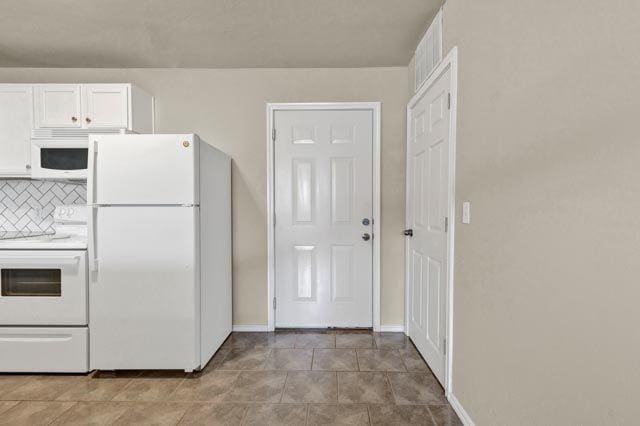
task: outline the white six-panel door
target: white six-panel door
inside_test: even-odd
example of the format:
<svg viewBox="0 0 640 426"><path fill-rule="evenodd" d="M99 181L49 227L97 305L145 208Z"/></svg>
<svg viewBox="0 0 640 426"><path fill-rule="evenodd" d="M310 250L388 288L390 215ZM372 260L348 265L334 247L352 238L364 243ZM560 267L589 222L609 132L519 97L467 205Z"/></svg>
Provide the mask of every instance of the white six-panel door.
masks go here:
<svg viewBox="0 0 640 426"><path fill-rule="evenodd" d="M276 327L372 327L372 210L372 178L373 112L369 110L279 110L274 113L275 144L275 247Z"/></svg>
<svg viewBox="0 0 640 426"><path fill-rule="evenodd" d="M449 194L450 112L449 93L451 81L451 72L448 68L430 86L419 101L408 111L407 176L407 226L414 232L408 243L408 319L409 335L443 386L446 367L446 322L448 259L448 219L450 201Z"/></svg>

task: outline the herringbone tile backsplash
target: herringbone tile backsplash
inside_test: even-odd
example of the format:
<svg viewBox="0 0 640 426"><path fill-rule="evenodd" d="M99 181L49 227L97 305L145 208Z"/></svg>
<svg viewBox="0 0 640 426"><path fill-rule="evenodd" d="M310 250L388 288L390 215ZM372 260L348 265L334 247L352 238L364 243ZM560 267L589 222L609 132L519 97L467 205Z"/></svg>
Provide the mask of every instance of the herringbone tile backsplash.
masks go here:
<svg viewBox="0 0 640 426"><path fill-rule="evenodd" d="M86 187L85 183L79 184L47 181L25 180L0 180L0 231L36 231L53 232L53 213L56 206L70 204L86 204Z"/></svg>

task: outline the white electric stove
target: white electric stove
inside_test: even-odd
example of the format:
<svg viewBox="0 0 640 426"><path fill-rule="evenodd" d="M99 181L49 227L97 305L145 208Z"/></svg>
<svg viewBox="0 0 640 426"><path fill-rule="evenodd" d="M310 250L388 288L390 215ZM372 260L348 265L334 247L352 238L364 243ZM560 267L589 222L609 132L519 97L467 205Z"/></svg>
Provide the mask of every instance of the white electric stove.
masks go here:
<svg viewBox="0 0 640 426"><path fill-rule="evenodd" d="M88 302L86 205L58 206L54 211L55 233L40 235L21 234L15 235L0 235L0 372L88 372Z"/></svg>

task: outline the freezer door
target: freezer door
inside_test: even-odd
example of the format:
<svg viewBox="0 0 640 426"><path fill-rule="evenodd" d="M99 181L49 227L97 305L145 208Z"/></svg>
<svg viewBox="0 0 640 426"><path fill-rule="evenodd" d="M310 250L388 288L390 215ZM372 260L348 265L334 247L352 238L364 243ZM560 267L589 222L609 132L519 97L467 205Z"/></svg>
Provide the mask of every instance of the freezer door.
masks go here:
<svg viewBox="0 0 640 426"><path fill-rule="evenodd" d="M199 139L194 134L178 135L153 134L149 135L132 135L90 135L88 183L88 204L128 205L163 205L198 204L198 167Z"/></svg>
<svg viewBox="0 0 640 426"><path fill-rule="evenodd" d="M90 369L112 370L117 369L181 369L190 371L199 366L199 266L197 258L198 244L196 229L198 222L198 209L193 207L112 207L97 207L92 218L94 235L92 239L95 270L90 272Z"/></svg>

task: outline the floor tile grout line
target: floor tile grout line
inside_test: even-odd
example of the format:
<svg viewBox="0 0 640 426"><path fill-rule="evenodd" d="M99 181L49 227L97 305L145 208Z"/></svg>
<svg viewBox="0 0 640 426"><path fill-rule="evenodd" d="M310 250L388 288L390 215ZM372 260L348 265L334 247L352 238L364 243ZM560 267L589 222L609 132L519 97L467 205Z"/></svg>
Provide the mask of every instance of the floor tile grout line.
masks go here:
<svg viewBox="0 0 640 426"><path fill-rule="evenodd" d="M250 405L249 404L245 404L245 409L242 418L240 422L240 425L245 425L247 420L248 414L250 407Z"/></svg>
<svg viewBox="0 0 640 426"><path fill-rule="evenodd" d="M314 347L312 350L312 356L310 370L308 371L313 371L313 365L315 357L315 353L316 349Z"/></svg>
<svg viewBox="0 0 640 426"><path fill-rule="evenodd" d="M395 404L395 405L399 405L398 402L398 398L397 398L392 384L389 377L389 373L388 370L385 374L386 379L391 391Z"/></svg>
<svg viewBox="0 0 640 426"><path fill-rule="evenodd" d="M192 403L188 403L188 405L186 409L182 415L178 420L176 423L176 425L182 424L181 423L182 421L189 411L194 405L193 401Z"/></svg>
<svg viewBox="0 0 640 426"><path fill-rule="evenodd" d="M433 413L430 407L431 406L427 406L427 410L431 418L432 422L434 426L437 426L437 422Z"/></svg>
<svg viewBox="0 0 640 426"><path fill-rule="evenodd" d="M56 416L48 423L46 424L50 425L54 424L56 420L60 418L62 416L69 411L79 403L80 402L74 402L71 406Z"/></svg>
<svg viewBox="0 0 640 426"><path fill-rule="evenodd" d="M286 389L287 382L289 374L289 372L286 372L284 385L283 386L280 397L279 402L280 403L282 403L283 396Z"/></svg>

